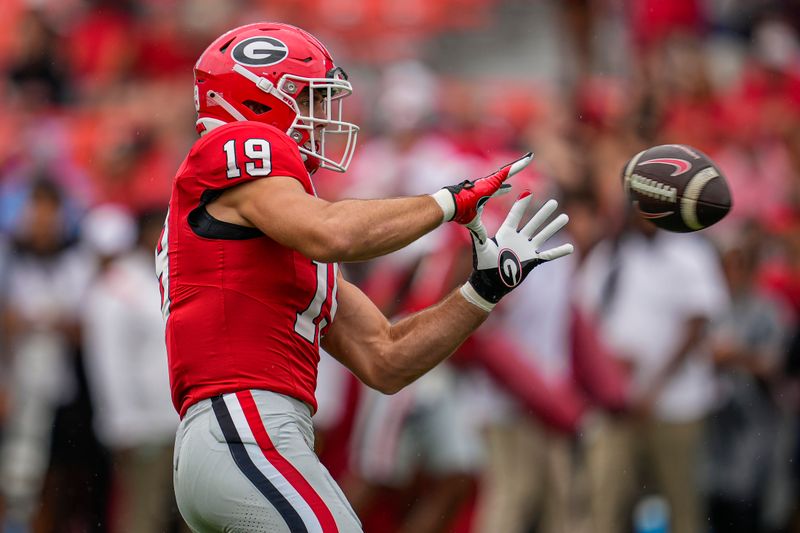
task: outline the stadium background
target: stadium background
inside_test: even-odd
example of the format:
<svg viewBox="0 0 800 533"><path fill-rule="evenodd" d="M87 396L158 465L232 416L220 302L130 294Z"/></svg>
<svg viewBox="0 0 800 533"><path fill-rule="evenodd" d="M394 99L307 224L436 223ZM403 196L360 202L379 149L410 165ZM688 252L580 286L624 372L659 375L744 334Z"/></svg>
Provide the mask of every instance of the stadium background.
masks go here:
<svg viewBox="0 0 800 533"><path fill-rule="evenodd" d="M768 367L742 364L738 370L765 391L774 423L767 444L759 443L743 461L772 457L775 463L752 490L764 496L743 504L764 531L798 531L798 327L800 315L800 7L796 1L728 0L302 0L150 0L4 0L0 8L0 215L3 330L0 363L0 479L6 531L69 531L134 531L130 517L155 514L165 482L152 476L169 470L169 461L153 466L168 447L173 413L161 403L132 413L124 407L158 395L164 380L142 354L159 327L142 318L120 354L97 353L97 328L108 328L95 286L107 284L108 268L136 250L136 228L147 230L140 252L151 245L169 195L170 179L195 138L191 67L198 54L222 31L248 21L275 20L297 24L322 38L356 87L344 108L349 119L363 127L352 170L343 175L321 172L314 178L320 195L327 199L424 193L460 179L482 175L530 148L538 157L517 183L581 208L570 227L580 258L623 226L626 211L618 171L631 155L652 144L685 143L703 150L718 162L733 190L735 208L726 220L703 234L725 259L732 250L751 260L752 288L775 305L782 338L777 357ZM423 530L410 524L421 501L434 507L431 531L467 531L475 526L486 463L478 459L457 472L458 488L436 503L443 479L422 459L402 481L366 483L354 439L365 392L326 362L318 447L325 462L358 506L368 531ZM385 261L351 266L349 273L391 315L418 308L454 284L464 241L439 229L437 240ZM534 424L567 440L573 460L584 451L589 417L565 430L546 404L530 414ZM591 491L577 459L573 461L572 515L589 517ZM725 466L708 459L697 464L704 502L711 501L713 480ZM454 371L492 375L468 354ZM147 313L133 308L115 318L120 330ZM546 512L546 500L520 530L532 532ZM718 359L716 380L707 384L717 392L730 365ZM476 394L470 409L489 410L493 400ZM600 402L587 412L622 411L627 408ZM520 388L496 379L490 390L507 388L512 399ZM392 471L391 446L375 450ZM737 438L719 431L704 444Z"/></svg>

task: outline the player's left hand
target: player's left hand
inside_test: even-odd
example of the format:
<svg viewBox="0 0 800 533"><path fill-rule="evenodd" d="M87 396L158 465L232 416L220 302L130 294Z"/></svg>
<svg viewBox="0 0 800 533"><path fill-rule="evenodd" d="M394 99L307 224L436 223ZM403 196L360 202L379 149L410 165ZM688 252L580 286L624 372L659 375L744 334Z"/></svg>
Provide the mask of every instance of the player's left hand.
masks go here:
<svg viewBox="0 0 800 533"><path fill-rule="evenodd" d="M491 197L501 195L510 191L511 186L503 182L529 165L533 158L533 154L529 152L521 158L504 166L490 175L474 180L466 180L456 185L448 186L432 195L444 212L444 221L453 221L463 224L467 224L478 216L484 205Z"/></svg>
<svg viewBox="0 0 800 533"><path fill-rule="evenodd" d="M539 210L522 228L517 229L525 211L531 200L531 194L525 191L513 205L496 235L490 239L478 213L466 226L471 232L473 248L473 271L467 283L462 287L461 292L467 300L489 312L499 300L520 284L535 267L542 263L565 256L573 252L573 244L566 243L550 249L542 250L542 245L568 223L568 216L562 213L543 228L539 230L547 218L554 213L558 205L555 200L549 200Z"/></svg>

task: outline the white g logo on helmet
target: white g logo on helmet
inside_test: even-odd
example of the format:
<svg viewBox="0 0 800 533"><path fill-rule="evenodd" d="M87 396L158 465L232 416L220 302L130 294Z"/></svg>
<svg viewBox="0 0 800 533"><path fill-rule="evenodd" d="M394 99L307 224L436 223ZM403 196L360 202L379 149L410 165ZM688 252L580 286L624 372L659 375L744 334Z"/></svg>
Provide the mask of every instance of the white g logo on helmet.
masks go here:
<svg viewBox="0 0 800 533"><path fill-rule="evenodd" d="M261 36L245 39L236 44L231 51L231 56L233 60L242 65L249 67L261 67L274 65L284 60L288 55L288 46L277 38Z"/></svg>

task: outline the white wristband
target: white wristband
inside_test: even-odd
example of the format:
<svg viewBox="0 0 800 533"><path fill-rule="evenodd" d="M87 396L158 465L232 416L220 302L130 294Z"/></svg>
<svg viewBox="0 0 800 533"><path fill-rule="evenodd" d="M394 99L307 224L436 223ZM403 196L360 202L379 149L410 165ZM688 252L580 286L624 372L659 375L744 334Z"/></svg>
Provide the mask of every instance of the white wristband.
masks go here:
<svg viewBox="0 0 800 533"><path fill-rule="evenodd" d="M466 282L460 289L461 295L470 303L482 309L488 313L492 311L496 304L490 302L478 294L470 283Z"/></svg>
<svg viewBox="0 0 800 533"><path fill-rule="evenodd" d="M444 188L430 195L439 205L443 212L443 222L447 222L453 219L455 215L455 201L451 192Z"/></svg>

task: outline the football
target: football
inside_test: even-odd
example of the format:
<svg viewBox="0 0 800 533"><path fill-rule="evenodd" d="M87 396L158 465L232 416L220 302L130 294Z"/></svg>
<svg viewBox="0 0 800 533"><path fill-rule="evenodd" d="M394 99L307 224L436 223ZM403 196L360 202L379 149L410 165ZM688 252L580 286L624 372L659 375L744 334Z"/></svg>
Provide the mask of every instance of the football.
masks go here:
<svg viewBox="0 0 800 533"><path fill-rule="evenodd" d="M725 178L713 162L702 152L692 147L678 144L653 146L635 155L623 168L623 185L626 193L641 217L666 230L674 232L692 232L706 228L720 221L732 208L732 197Z"/></svg>

